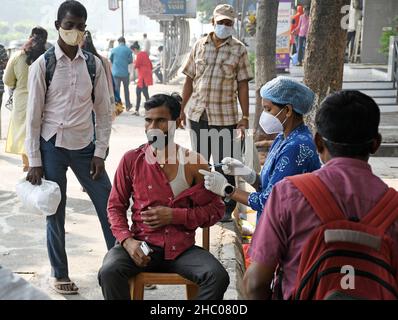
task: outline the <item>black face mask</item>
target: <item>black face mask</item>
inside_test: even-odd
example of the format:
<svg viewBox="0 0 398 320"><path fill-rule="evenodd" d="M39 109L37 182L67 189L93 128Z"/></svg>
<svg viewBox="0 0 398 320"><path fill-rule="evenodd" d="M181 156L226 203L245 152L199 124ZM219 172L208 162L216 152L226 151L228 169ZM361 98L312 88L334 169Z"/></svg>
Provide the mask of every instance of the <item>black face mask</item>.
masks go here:
<svg viewBox="0 0 398 320"><path fill-rule="evenodd" d="M156 149L164 149L169 143L169 138L168 134L163 132L160 130L151 130L146 133L149 144L155 148Z"/></svg>

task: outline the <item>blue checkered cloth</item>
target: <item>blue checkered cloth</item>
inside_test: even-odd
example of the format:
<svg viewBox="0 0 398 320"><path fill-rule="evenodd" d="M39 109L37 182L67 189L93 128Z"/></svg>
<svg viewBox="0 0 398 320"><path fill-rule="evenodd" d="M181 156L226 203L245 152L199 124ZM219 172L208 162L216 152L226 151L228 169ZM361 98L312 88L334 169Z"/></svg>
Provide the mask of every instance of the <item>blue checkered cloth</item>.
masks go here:
<svg viewBox="0 0 398 320"><path fill-rule="evenodd" d="M280 77L275 78L267 83L261 88L260 93L261 97L264 99L270 100L271 102L284 105L292 105L294 111L302 115L307 114L311 109L313 105L315 96L314 92L309 88L303 84L291 78L283 76L278 76Z"/></svg>

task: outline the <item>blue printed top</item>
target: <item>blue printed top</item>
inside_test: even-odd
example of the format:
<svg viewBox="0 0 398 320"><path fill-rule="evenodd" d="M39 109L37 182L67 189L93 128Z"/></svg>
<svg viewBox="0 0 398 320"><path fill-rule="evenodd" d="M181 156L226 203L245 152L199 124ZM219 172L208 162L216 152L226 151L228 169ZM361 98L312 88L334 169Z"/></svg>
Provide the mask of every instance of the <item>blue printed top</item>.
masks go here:
<svg viewBox="0 0 398 320"><path fill-rule="evenodd" d="M292 131L285 139L283 133L278 135L271 147L260 175L260 188L261 192L256 192L249 194L248 203L252 209L257 211L257 221L262 213L266 202L271 192L274 185L285 177L310 172L319 169L321 165L311 133L307 126L303 124Z"/></svg>

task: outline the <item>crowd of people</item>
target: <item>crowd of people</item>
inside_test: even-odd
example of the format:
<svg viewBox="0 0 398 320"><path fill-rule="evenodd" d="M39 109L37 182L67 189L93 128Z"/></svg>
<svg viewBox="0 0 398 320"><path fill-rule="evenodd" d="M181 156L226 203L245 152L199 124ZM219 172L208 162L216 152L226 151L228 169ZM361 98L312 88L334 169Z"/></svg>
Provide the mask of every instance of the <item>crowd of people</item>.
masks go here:
<svg viewBox="0 0 398 320"><path fill-rule="evenodd" d="M329 298L342 295L352 298L398 298L396 279L384 270L397 267L398 223L398 195L371 171L368 161L380 146L381 137L379 133L380 109L373 99L357 91L343 91L332 94L323 101L316 116L315 138L302 119L313 109L315 94L310 88L292 78L280 76L264 84L260 91L263 109L259 124L266 134L276 136L261 172L257 172L242 159L242 149L249 127L249 82L253 77L245 45L233 36L236 15L232 6L222 3L214 9L212 22L214 30L194 44L183 70L185 80L181 97L178 93L149 95L148 88L152 83L152 66L148 56L150 45L146 41L142 50L137 41L129 49L123 36L108 60L97 53L90 34L86 29L87 11L79 1L67 0L60 5L55 25L60 37L53 47L45 51L47 32L41 28L35 28L24 48L8 62L3 82L15 90L11 130L7 142L8 151L25 155L27 179L32 185L40 185L43 178L58 183L62 198L56 213L47 217L47 246L51 269L52 288L60 294L78 294L79 288L70 278L65 244L66 172L70 167L93 203L99 219L108 252L99 268L98 281L105 299L130 300L129 280L140 272L160 272L177 273L198 285L197 300L222 299L230 281L227 270L211 253L195 245L195 230L231 221L237 202L247 205L257 212L257 223L250 251L250 264L244 276L245 295L249 299ZM105 168L115 104L120 100L119 87L123 83L127 110L131 109L128 66L133 62L138 74L135 114L139 113L142 92L144 97L146 144L126 152L120 161L112 184ZM357 291L347 292L338 287L340 280L336 275L324 281L319 277L332 273L328 267L357 263L358 257L365 261L360 263L371 276L357 284ZM174 139L177 128L189 128L192 150L179 146ZM300 31L308 27L308 8L298 22L299 47L305 43L305 34ZM256 189L253 193L242 190L235 182L241 178ZM322 264L325 252L330 254L328 264ZM147 253L141 246L145 242L149 248ZM382 262L368 268L375 259Z"/></svg>

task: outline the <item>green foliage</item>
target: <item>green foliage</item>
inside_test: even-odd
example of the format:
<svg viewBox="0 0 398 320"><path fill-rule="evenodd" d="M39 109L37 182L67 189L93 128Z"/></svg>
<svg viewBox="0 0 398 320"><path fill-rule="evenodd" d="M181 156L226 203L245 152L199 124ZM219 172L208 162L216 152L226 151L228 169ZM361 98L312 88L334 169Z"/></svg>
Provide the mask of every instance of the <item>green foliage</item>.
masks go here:
<svg viewBox="0 0 398 320"><path fill-rule="evenodd" d="M256 56L254 52L249 52L248 55L249 61L253 75L255 74L255 68L256 60Z"/></svg>
<svg viewBox="0 0 398 320"><path fill-rule="evenodd" d="M384 28L380 40L380 47L379 52L387 56L388 56L389 52L390 38L392 36L398 36L398 16L396 16L393 21L392 25L390 27Z"/></svg>

